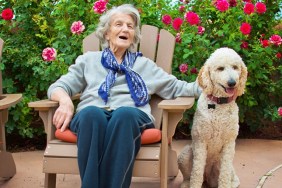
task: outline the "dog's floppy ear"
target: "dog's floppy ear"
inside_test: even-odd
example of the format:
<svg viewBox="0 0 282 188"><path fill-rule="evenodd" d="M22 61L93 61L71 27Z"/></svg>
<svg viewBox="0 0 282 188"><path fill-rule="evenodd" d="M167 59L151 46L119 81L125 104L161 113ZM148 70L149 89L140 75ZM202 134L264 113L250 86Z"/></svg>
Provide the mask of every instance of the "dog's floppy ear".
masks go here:
<svg viewBox="0 0 282 188"><path fill-rule="evenodd" d="M210 74L208 68L208 67L205 63L201 68L200 70L197 78L199 86L203 89L203 92L207 94L207 95L212 94L213 89L213 85L211 81Z"/></svg>
<svg viewBox="0 0 282 188"><path fill-rule="evenodd" d="M241 73L239 79L239 84L237 92L237 96L241 96L244 92L245 90L245 86L247 79L248 71L247 73L247 68L243 61L241 63Z"/></svg>

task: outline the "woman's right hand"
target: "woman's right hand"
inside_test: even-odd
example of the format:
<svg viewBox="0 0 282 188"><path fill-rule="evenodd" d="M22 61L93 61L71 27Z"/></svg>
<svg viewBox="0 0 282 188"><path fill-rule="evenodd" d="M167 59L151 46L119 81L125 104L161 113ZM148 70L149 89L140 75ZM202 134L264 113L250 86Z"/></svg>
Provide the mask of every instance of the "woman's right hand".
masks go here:
<svg viewBox="0 0 282 188"><path fill-rule="evenodd" d="M56 89L52 94L51 99L59 102L59 106L55 112L54 116L53 117L53 123L56 127L57 129L61 129L61 133L62 132L68 127L70 122L72 119L74 112L74 106L72 101L68 94L63 90L61 89Z"/></svg>

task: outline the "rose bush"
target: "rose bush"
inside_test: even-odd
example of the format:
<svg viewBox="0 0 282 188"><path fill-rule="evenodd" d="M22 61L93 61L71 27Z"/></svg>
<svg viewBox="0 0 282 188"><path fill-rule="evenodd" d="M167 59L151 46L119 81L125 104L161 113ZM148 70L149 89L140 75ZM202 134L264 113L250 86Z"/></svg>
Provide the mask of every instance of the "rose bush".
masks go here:
<svg viewBox="0 0 282 188"><path fill-rule="evenodd" d="M26 106L28 102L46 98L46 91L49 85L67 71L68 66L74 63L75 58L82 53L82 39L95 30L99 18L104 11L122 3L130 3L135 5L140 12L142 24L148 24L167 29L176 36L176 44L173 68L173 74L179 78L188 81L194 81L200 68L212 52L217 48L227 46L237 51L242 57L248 68L249 73L246 93L237 100L240 107L240 122L253 130L281 122L280 112L282 87L281 75L282 71L281 64L281 38L282 34L281 9L282 0L263 1L249 0L203 0L199 1L191 0L181 0L177 1L165 0L101 0L95 1L85 0L69 1L63 0L43 1L33 0L29 1L23 0L0 1L0 36L5 42L2 61L0 63L0 68L3 72L3 85L4 93L23 93L23 101L16 106L12 108L7 126L8 132L17 131L23 136L33 137L34 135L43 133L43 127L34 125L42 124L40 119L34 111ZM182 123L191 122L193 110L188 110Z"/></svg>
<svg viewBox="0 0 282 188"><path fill-rule="evenodd" d="M281 97L282 89L281 78L282 68L280 55L282 51L281 40L282 33L281 26L281 1L257 1L251 0L247 1L233 0L216 0L212 1L206 0L200 1L180 1L176 6L174 11L169 13L165 10L163 13L173 18L186 18L180 28L175 30L173 25L163 24L163 27L174 33L177 37L179 42L176 47L176 52L173 73L179 77L188 81L194 81L197 75L192 72L192 70L199 70L205 61L213 51L217 48L226 46L234 49L241 55L248 68L248 80L245 94L237 100L240 108L240 123L246 125L253 131L259 128L265 126L281 125L281 117L278 116L277 111L282 102ZM184 75L178 65L187 64L190 69ZM190 121L192 117L193 110L186 114L186 118ZM177 11L177 7L181 7L185 5L185 11ZM194 22L190 18L191 11L193 12Z"/></svg>

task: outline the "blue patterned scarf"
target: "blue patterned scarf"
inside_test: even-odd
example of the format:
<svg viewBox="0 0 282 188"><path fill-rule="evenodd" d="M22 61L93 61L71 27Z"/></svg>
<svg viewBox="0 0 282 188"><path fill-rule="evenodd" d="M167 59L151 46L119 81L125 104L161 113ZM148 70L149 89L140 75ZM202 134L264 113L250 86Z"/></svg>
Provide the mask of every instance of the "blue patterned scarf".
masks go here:
<svg viewBox="0 0 282 188"><path fill-rule="evenodd" d="M114 84L116 80L117 74L117 72L121 72L125 74L127 82L130 92L131 96L134 101L136 106L143 106L147 104L149 100L147 88L141 76L137 73L132 70L133 65L135 61L138 56L142 56L142 53L138 52L132 53L128 51L127 50L123 61L120 65L117 61L115 57L109 48L106 48L102 53L102 64L105 68L109 69L108 75L106 77L105 82L103 82L98 91L99 96L107 103L110 89Z"/></svg>

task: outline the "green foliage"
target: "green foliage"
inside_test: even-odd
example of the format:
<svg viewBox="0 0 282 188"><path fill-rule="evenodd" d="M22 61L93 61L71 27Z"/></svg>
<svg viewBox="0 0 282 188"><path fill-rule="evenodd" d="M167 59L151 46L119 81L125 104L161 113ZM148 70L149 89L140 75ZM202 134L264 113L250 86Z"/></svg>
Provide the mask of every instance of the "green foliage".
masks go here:
<svg viewBox="0 0 282 188"><path fill-rule="evenodd" d="M227 46L235 49L242 57L248 68L249 74L246 92L238 101L240 108L240 121L250 126L253 131L264 125L265 121L279 121L277 109L281 104L282 85L281 80L281 60L275 57L277 52L282 53L281 47L270 46L264 49L260 42L261 34L267 39L274 34L282 35L282 31L274 28L282 22L276 19L282 0L265 1L267 12L261 15L257 14L245 15L242 9L243 2L238 0L237 6L231 8L225 12L218 11L211 2L211 0L191 1L187 5L180 2L173 3L169 0L109 0L107 8L125 3L134 4L140 12L142 24L148 24L167 29L174 34L180 33L182 41L176 45L173 68L173 74L179 78L188 81L195 81L197 74L189 72L180 73L178 66L186 62L190 69L195 68L199 69L212 52L218 47ZM94 13L92 8L94 1L86 0L78 0L74 1L66 0L0 0L0 11L6 8L11 8L16 16L11 20L0 19L0 36L5 42L2 61L0 63L0 67L3 72L3 87L4 93L23 93L23 100L17 105L10 109L10 116L7 125L8 132L18 131L23 137L32 137L43 133L43 126L36 126L40 120L37 114L27 106L28 102L46 98L46 92L49 85L61 76L74 61L76 57L82 53L82 39L94 31L98 23L100 14ZM192 11L198 14L201 19L200 25L205 28L205 33L201 35L197 34L197 28L188 24L185 19L179 31L175 31L172 26L163 24L161 20L163 15L167 14L174 18L183 18L186 11ZM41 56L42 50L47 47L52 47L56 49L58 55L55 61L49 62L44 61ZM80 35L72 34L70 30L71 24L78 20L82 21L86 28ZM247 36L242 34L239 29L241 22L247 22L252 25L252 33ZM193 110L189 110L185 116L184 122L191 121ZM250 46L246 49L240 48L242 41L246 41ZM186 10L182 14L179 10L179 5L184 5Z"/></svg>

